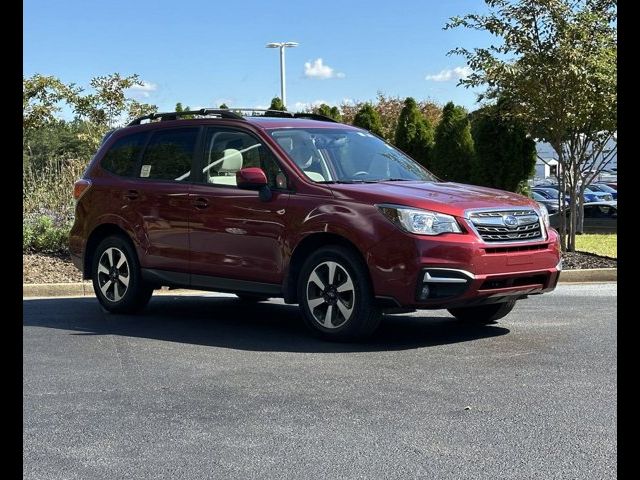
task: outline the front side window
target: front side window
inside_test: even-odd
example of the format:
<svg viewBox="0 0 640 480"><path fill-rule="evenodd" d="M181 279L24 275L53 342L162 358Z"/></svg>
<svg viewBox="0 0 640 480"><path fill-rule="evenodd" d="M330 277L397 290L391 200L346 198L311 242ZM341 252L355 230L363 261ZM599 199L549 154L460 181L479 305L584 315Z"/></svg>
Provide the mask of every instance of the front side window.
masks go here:
<svg viewBox="0 0 640 480"><path fill-rule="evenodd" d="M135 176L135 168L139 154L147 133L138 133L120 138L112 145L101 161L101 166L106 170L117 175L125 177L131 177Z"/></svg>
<svg viewBox="0 0 640 480"><path fill-rule="evenodd" d="M198 128L179 128L181 129L161 130L154 133L145 150L138 175L141 178L178 181L184 181L189 177L198 134Z"/></svg>
<svg viewBox="0 0 640 480"><path fill-rule="evenodd" d="M243 168L252 167L259 167L265 172L270 188L287 188L286 179L272 153L257 137L241 131L225 128L209 128L206 133L204 144L204 156L201 181L208 184L231 186L236 186L236 172Z"/></svg>
<svg viewBox="0 0 640 480"><path fill-rule="evenodd" d="M311 128L289 128L285 129L275 129L269 132L289 157L310 180L322 183L374 183L382 181L438 181L433 175L415 161L394 147L374 135L362 130Z"/></svg>

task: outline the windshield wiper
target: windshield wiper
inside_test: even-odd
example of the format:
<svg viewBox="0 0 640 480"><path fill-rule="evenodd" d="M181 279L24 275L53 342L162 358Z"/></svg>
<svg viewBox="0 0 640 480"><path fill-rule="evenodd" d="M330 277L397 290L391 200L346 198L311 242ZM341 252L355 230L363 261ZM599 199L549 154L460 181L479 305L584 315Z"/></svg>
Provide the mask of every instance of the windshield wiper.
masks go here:
<svg viewBox="0 0 640 480"><path fill-rule="evenodd" d="M366 183L377 183L377 181L365 180L337 180L335 181L318 181L315 183L324 184L347 184Z"/></svg>
<svg viewBox="0 0 640 480"><path fill-rule="evenodd" d="M411 179L401 178L387 178L385 179L381 179L377 181L382 182L387 182L404 181L411 181Z"/></svg>

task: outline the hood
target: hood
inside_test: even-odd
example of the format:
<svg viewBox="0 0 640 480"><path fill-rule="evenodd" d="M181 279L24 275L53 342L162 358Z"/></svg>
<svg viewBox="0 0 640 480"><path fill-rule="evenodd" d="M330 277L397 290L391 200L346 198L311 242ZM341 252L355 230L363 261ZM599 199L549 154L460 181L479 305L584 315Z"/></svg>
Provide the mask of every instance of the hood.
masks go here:
<svg viewBox="0 0 640 480"><path fill-rule="evenodd" d="M399 182L364 183L350 184L332 184L331 188L336 198L374 204L385 203L395 204L434 211L451 215L463 216L466 209L513 207L517 208L526 207L538 208L538 204L529 198L510 192L489 188L465 184L446 182L437 183L418 181L403 181Z"/></svg>

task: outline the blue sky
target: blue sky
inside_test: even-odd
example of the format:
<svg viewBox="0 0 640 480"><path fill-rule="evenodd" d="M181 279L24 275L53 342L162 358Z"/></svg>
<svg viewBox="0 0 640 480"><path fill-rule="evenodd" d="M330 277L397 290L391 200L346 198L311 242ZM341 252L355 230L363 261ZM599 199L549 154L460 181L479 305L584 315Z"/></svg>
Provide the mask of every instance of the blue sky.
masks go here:
<svg viewBox="0 0 640 480"><path fill-rule="evenodd" d="M334 106L345 100L373 100L379 90L388 95L433 100L443 104L450 100L469 109L475 109L475 93L471 90L456 86L458 78L466 72L464 59L445 54L456 46L470 47L488 45L491 39L487 34L459 29L445 31L441 29L451 16L485 11L482 0L365 1L355 0L289 1L143 0L128 1L24 0L23 66L26 77L38 73L57 76L63 81L86 86L91 77L117 72L124 75L138 73L146 87L130 92L136 99L158 105L161 110L173 110L176 101L193 107L216 106L223 102L236 107L268 106L271 98L280 94L278 50L265 48L266 42L297 41L300 47L287 49L287 104L291 111L322 100Z"/></svg>

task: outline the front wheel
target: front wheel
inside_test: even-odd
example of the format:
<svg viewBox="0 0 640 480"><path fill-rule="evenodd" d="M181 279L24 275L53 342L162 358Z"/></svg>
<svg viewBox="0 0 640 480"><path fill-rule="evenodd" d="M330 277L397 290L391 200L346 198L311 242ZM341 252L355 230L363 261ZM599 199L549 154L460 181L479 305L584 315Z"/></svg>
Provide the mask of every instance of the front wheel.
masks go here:
<svg viewBox="0 0 640 480"><path fill-rule="evenodd" d="M107 310L113 313L131 313L142 309L149 301L153 292L153 288L145 283L142 278L136 253L130 242L120 236L110 236L101 241L97 248L93 259L92 270L93 287L100 304Z"/></svg>
<svg viewBox="0 0 640 480"><path fill-rule="evenodd" d="M452 308L447 310L457 319L466 323L483 324L490 324L506 316L515 306L516 300L510 300L506 302L470 307Z"/></svg>
<svg viewBox="0 0 640 480"><path fill-rule="evenodd" d="M303 265L298 280L298 300L307 327L316 335L326 340L337 341L353 341L362 339L373 333L379 324L381 317L379 309L375 306L373 294L367 270L358 256L352 250L339 246L332 246L319 249L308 258Z"/></svg>

